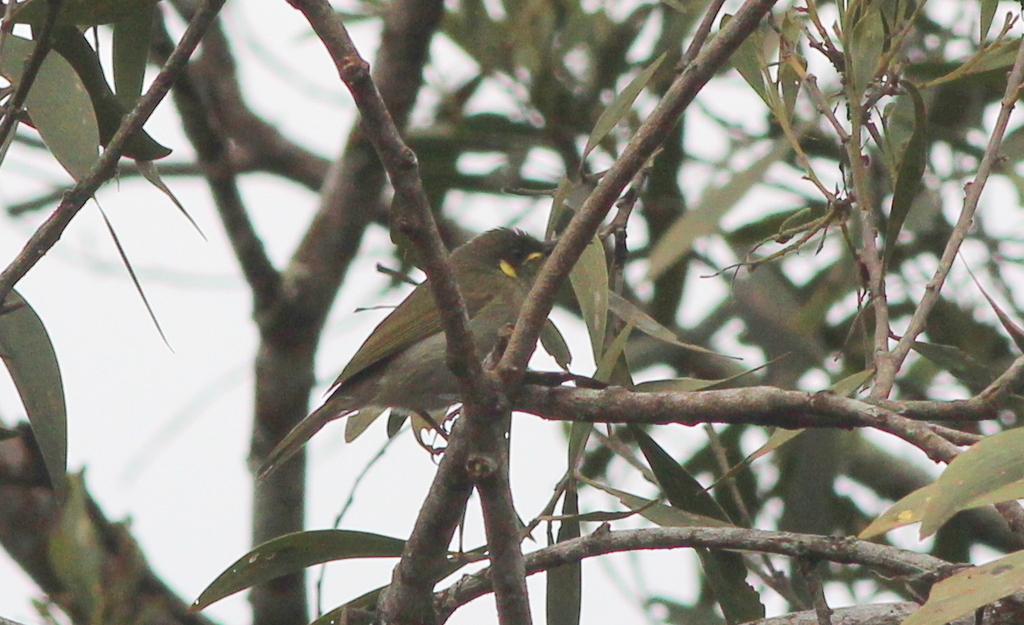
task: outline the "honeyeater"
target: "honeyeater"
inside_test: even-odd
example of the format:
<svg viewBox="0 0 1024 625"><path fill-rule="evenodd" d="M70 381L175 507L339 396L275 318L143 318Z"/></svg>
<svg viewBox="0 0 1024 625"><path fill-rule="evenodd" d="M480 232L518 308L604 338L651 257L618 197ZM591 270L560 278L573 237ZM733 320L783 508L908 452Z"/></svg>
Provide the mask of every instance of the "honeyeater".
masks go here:
<svg viewBox="0 0 1024 625"><path fill-rule="evenodd" d="M351 441L388 408L408 414L436 413L460 401L458 382L446 364L446 342L428 280L420 284L373 330L335 381L325 402L293 428L271 453L258 473L262 477L275 470L330 421L347 416L346 440ZM516 320L538 270L553 247L554 241L543 242L519 230L503 228L485 232L457 248L450 254L450 265L469 315L469 326L480 354L485 355L495 347L502 331Z"/></svg>

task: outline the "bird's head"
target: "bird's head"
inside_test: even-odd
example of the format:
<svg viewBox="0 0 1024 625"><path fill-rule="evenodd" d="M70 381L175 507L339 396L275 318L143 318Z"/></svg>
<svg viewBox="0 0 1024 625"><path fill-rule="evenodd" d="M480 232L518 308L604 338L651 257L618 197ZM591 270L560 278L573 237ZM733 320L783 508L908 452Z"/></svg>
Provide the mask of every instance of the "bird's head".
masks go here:
<svg viewBox="0 0 1024 625"><path fill-rule="evenodd" d="M465 276L469 274L483 276L504 281L511 278L528 284L532 282L544 261L554 247L555 241L543 242L519 230L500 228L483 233L453 251L451 261L456 272Z"/></svg>

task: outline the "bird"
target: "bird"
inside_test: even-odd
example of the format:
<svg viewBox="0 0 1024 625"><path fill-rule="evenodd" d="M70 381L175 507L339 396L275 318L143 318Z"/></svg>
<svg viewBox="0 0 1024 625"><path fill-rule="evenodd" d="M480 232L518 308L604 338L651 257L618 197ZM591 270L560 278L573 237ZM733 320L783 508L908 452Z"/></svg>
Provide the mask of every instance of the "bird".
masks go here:
<svg viewBox="0 0 1024 625"><path fill-rule="evenodd" d="M446 363L446 341L428 279L420 284L373 330L329 389L325 402L295 426L273 450L257 472L260 480L276 470L329 422L347 416L346 441L351 442L388 408L406 413L427 414L445 409L460 401L459 384ZM554 246L555 241L541 241L518 229L499 228L482 233L452 251L449 261L454 277L467 309L470 330L480 354L485 356L496 346L503 331L515 321L540 268Z"/></svg>

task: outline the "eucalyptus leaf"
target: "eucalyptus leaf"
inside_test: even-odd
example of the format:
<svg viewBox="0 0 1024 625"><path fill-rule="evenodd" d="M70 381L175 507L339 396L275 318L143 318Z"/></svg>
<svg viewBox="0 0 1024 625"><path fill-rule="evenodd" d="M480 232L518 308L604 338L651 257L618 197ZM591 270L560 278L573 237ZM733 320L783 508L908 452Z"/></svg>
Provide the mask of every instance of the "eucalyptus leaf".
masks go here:
<svg viewBox="0 0 1024 625"><path fill-rule="evenodd" d="M904 148L896 159L896 176L890 213L886 230L885 243L885 263L888 264L897 245L897 238L918 193L927 162L929 142L927 135L928 120L924 101L917 89L909 81L903 81L903 86L913 104L914 116L913 131Z"/></svg>
<svg viewBox="0 0 1024 625"><path fill-rule="evenodd" d="M584 321L587 327L595 360L599 360L604 350L604 343L606 331L609 293L607 264L604 248L599 238L595 236L584 250L570 273L570 282L580 307Z"/></svg>
<svg viewBox="0 0 1024 625"><path fill-rule="evenodd" d="M945 579L932 586L927 602L916 612L903 621L901 625L943 625L1016 592L1024 586L1024 551L1018 551L981 566L968 568Z"/></svg>
<svg viewBox="0 0 1024 625"><path fill-rule="evenodd" d="M603 140L627 113L635 100L653 77L667 56L667 52L662 54L652 63L635 77L612 101L601 114L588 138L583 154L583 160Z"/></svg>
<svg viewBox="0 0 1024 625"><path fill-rule="evenodd" d="M401 556L405 542L399 539L372 533L344 530L315 530L292 533L273 539L257 547L238 560L216 578L200 595L192 605L191 610L200 610L223 598L252 586L284 575L301 571L309 566L342 559L394 557Z"/></svg>
<svg viewBox="0 0 1024 625"><path fill-rule="evenodd" d="M17 291L10 291L0 311L0 352L3 356L2 360L11 376L25 409L52 485L60 498L66 492L67 430L65 399L62 379L54 348L44 325L38 315Z"/></svg>
<svg viewBox="0 0 1024 625"><path fill-rule="evenodd" d="M848 52L848 57L852 63L852 83L857 94L863 94L869 84L874 77L878 63L883 53L886 41L885 26L880 10L866 4L863 14L854 26L851 48Z"/></svg>
<svg viewBox="0 0 1024 625"><path fill-rule="evenodd" d="M154 13L156 9L156 3L149 0L141 0L137 9L120 17L113 25L113 63L115 92L125 110L130 110L134 107L142 92L146 66L148 59Z"/></svg>
<svg viewBox="0 0 1024 625"><path fill-rule="evenodd" d="M577 559L569 563L549 569L546 574L547 588L546 613L548 625L579 625L580 619L582 596L582 561ZM581 533L580 521L571 517L579 513L578 493L575 488L568 488L564 494L562 510L563 517L560 521L557 542L562 542L580 537Z"/></svg>
<svg viewBox="0 0 1024 625"><path fill-rule="evenodd" d="M62 56L50 52L45 58L27 96L25 107L33 124L56 159L77 181L84 178L98 159L100 142L97 122L88 93L72 66ZM4 42L4 52L0 57L0 73L15 86L20 83L24 64L35 48L35 42L8 34Z"/></svg>
<svg viewBox="0 0 1024 625"><path fill-rule="evenodd" d="M973 445L954 459L936 481L933 496L927 502L920 531L922 537L929 536L956 513L967 508L1024 498L1024 465L1021 461L1021 450L1024 446L1024 429L1016 428L988 437Z"/></svg>

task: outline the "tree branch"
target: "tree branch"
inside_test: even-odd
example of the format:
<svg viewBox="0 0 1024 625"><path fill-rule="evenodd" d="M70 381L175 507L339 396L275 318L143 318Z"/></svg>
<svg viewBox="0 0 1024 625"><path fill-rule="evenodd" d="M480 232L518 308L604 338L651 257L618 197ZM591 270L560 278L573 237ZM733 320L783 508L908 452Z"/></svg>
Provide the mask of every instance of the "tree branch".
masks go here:
<svg viewBox="0 0 1024 625"><path fill-rule="evenodd" d="M705 527L663 528L612 531L603 526L596 531L581 538L564 541L526 555L526 572L530 575L590 557L628 551L701 547L777 554L793 557L811 557L843 564L861 565L879 569L887 575L907 576L916 581L933 583L955 571L959 566L937 558L884 545L854 539L742 528L709 528ZM474 574L465 576L435 596L443 623L458 607L491 591L490 570L486 568Z"/></svg>
<svg viewBox="0 0 1024 625"><path fill-rule="evenodd" d="M117 163L129 139L138 132L167 93L179 74L184 70L188 60L223 4L225 0L206 0L197 12L163 68L154 79L148 91L141 97L133 110L125 116L119 128L88 175L66 194L58 207L35 232L18 255L0 274L0 300L1 302L15 285L57 241L72 219L98 188L115 174Z"/></svg>
<svg viewBox="0 0 1024 625"><path fill-rule="evenodd" d="M663 141L678 121L680 115L710 78L715 74L775 4L775 0L748 0L684 70L636 133L563 232L558 244L538 276L497 370L498 375L504 384L514 386L520 382L543 325L550 311L557 291L621 192Z"/></svg>

